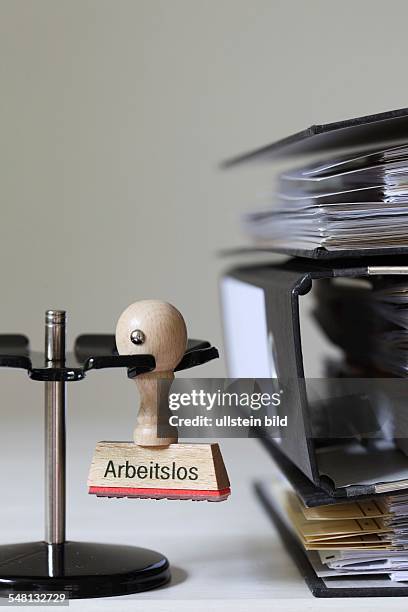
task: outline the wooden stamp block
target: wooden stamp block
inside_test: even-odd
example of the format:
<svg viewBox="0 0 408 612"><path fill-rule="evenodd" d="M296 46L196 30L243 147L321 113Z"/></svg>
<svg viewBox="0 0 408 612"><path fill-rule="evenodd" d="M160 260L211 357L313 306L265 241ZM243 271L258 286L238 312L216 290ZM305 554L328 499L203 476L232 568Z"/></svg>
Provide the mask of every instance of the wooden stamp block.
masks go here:
<svg viewBox="0 0 408 612"><path fill-rule="evenodd" d="M137 497L204 500L213 501L223 501L230 493L230 484L218 444L171 444L167 447L157 448L140 447L132 442L99 442L96 448L88 479L89 492L99 496L114 497Z"/></svg>

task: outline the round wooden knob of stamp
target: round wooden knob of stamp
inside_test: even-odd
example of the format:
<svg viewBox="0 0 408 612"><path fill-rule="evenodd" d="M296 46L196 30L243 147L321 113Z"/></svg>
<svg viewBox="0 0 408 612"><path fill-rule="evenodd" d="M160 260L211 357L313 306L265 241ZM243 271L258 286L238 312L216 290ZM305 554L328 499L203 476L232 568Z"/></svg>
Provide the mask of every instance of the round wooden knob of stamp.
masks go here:
<svg viewBox="0 0 408 612"><path fill-rule="evenodd" d="M161 423L160 436L158 430L158 420L160 415L165 423L168 412L168 393L174 377L174 370L183 356L187 345L187 331L185 322L180 312L169 303L157 300L144 300L131 304L121 315L116 326L116 343L119 354L126 355L149 354L153 355L156 361L156 367L153 372L139 376L135 380L140 392L141 403L134 433L134 442L141 446L167 446L178 441L177 430L169 426L163 431L164 423Z"/></svg>

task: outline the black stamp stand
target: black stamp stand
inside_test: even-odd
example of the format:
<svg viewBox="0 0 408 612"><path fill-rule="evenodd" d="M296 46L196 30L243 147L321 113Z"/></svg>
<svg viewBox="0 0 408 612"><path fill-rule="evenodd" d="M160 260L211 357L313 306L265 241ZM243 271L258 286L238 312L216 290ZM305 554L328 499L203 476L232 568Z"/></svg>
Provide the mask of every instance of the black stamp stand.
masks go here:
<svg viewBox="0 0 408 612"><path fill-rule="evenodd" d="M170 579L169 561L160 553L139 547L68 541L65 536L65 383L82 380L90 370L118 367L127 368L129 378L155 369L155 358L150 355L118 355L114 335L106 334L91 334L78 336L72 353L65 353L65 311L46 311L45 352L39 353L31 352L26 336L11 334L0 335L0 367L7 367L25 369L31 379L45 383L45 436L46 516L44 541L0 545L0 597L22 593L66 593L68 598L84 598L114 596L135 593L165 585ZM182 370L201 364L218 357L218 350L205 341L189 340L186 352L176 370Z"/></svg>

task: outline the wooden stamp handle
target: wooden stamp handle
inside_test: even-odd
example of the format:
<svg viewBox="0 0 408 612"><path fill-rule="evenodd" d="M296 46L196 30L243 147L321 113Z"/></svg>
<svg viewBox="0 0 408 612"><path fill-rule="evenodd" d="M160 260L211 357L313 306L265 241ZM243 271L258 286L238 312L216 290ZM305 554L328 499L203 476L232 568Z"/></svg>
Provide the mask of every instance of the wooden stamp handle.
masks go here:
<svg viewBox="0 0 408 612"><path fill-rule="evenodd" d="M174 372L152 372L135 378L135 380L140 396L140 406L135 428L134 433L134 442L140 446L167 446L178 441L178 435L176 427L171 427L168 423L170 412L168 405L168 396L174 377Z"/></svg>
<svg viewBox="0 0 408 612"><path fill-rule="evenodd" d="M180 312L170 304L156 300L145 300L135 303L128 307L122 314L119 319L116 330L116 341L118 352L122 354L150 354L154 356L156 361L156 368L153 372L139 376L135 380L140 393L141 403L134 433L134 442L141 446L165 446L177 442L177 430L168 424L169 409L168 404L168 395L171 384L174 379L174 370L184 354L187 343L187 332L184 320Z"/></svg>

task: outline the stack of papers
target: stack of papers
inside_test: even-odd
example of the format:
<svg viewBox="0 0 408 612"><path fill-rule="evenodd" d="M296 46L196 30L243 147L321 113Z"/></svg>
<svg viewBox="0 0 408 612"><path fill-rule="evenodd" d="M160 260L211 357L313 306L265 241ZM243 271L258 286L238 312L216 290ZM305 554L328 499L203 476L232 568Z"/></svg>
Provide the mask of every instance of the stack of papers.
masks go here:
<svg viewBox="0 0 408 612"><path fill-rule="evenodd" d="M267 245L271 248L311 249L323 247L328 251L379 248L408 247L408 144L359 155L355 154L344 158L320 163L283 174L279 177L278 188L256 211L244 216L244 226L247 233L259 243Z"/></svg>
<svg viewBox="0 0 408 612"><path fill-rule="evenodd" d="M365 281L350 279L340 285L334 280L319 284L317 288L318 299L315 309L315 316L325 332L333 342L340 345L351 360L359 360L361 365L375 367L379 371L399 377L408 377L408 282L399 280L394 276L379 279L374 277ZM339 313L341 313L343 326L341 330L338 324ZM345 325L349 322L346 333Z"/></svg>
<svg viewBox="0 0 408 612"><path fill-rule="evenodd" d="M395 282L388 282L384 288L373 291L373 305L375 314L379 319L386 330L377 336L376 341L376 360L378 365L380 365L389 372L398 376L408 376L408 282L396 283Z"/></svg>
<svg viewBox="0 0 408 612"><path fill-rule="evenodd" d="M309 509L305 508L302 503L293 492L287 492L285 508L296 532L306 550L362 550L391 549L394 545L394 533L391 527L386 523L386 517L389 518L384 508L372 501L359 505L358 503L346 504Z"/></svg>
<svg viewBox="0 0 408 612"><path fill-rule="evenodd" d="M280 513L291 530L301 543L317 575L324 578L333 577L371 575L386 575L390 580L400 582L408 581L408 494L395 494L383 497L378 497L358 502L338 503L332 505L307 508L293 490L277 488L275 492L275 498L281 506Z"/></svg>

